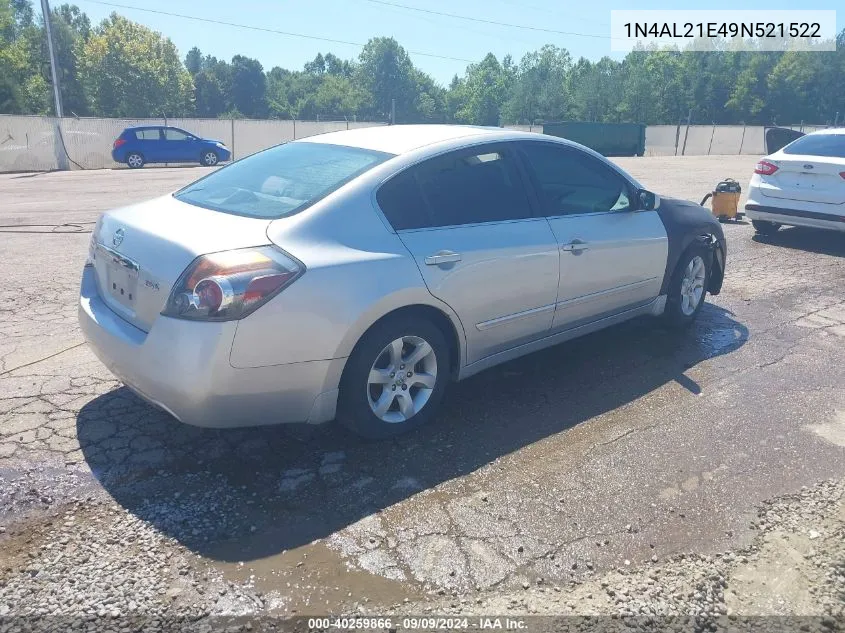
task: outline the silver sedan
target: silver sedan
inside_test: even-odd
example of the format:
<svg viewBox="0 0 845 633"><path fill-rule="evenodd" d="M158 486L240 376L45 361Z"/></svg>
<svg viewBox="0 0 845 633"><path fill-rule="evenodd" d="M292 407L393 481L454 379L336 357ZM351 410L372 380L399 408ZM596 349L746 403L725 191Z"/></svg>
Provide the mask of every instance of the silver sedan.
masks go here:
<svg viewBox="0 0 845 633"><path fill-rule="evenodd" d="M558 138L487 128L430 125L379 127L327 134L274 147L217 171L170 195L103 214L95 227L81 284L79 316L85 337L100 360L134 392L184 422L211 428L338 419L362 436L386 437L414 428L435 416L447 385L510 359L642 315L659 316L672 327L690 324L702 309L706 292L719 293L725 268L725 240L718 222L698 204L658 197L594 151Z"/></svg>

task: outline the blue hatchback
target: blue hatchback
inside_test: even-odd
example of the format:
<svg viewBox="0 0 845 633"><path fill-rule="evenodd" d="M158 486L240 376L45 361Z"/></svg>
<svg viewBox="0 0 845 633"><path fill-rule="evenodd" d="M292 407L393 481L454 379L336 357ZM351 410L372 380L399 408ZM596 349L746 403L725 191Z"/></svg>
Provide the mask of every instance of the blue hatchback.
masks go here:
<svg viewBox="0 0 845 633"><path fill-rule="evenodd" d="M112 156L115 162L127 164L131 168L141 168L147 163L190 163L197 162L206 166L214 166L223 161L228 161L231 157L231 151L220 141L203 139L178 128L167 126L140 126L126 128L113 144Z"/></svg>

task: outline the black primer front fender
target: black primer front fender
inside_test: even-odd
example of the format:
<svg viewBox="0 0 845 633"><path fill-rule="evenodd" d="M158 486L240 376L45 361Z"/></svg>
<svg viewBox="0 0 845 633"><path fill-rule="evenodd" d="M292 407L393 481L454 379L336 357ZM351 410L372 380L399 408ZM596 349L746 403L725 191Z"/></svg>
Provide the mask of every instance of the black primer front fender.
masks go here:
<svg viewBox="0 0 845 633"><path fill-rule="evenodd" d="M705 244L713 255L711 266L711 275L708 290L713 296L720 292L724 277L726 258L726 246L724 234L721 226L708 210L699 205L689 201L671 198L661 197L657 212L666 230L668 241L668 253L665 273L660 294L666 294L673 273L681 257L693 243Z"/></svg>

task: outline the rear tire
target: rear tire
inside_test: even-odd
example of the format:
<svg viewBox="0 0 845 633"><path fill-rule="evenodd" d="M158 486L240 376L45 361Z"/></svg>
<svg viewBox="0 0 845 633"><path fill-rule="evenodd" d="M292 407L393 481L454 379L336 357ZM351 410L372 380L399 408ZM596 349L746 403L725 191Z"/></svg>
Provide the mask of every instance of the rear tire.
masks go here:
<svg viewBox="0 0 845 633"><path fill-rule="evenodd" d="M391 319L377 325L362 337L349 359L341 381L338 409L338 421L353 432L368 439L385 439L408 432L428 422L435 417L441 404L450 372L450 350L442 331L431 322L420 317L410 316Z"/></svg>
<svg viewBox="0 0 845 633"><path fill-rule="evenodd" d="M128 154L126 158L126 163L130 169L139 169L143 167L145 163L144 157L139 153L133 152Z"/></svg>
<svg viewBox="0 0 845 633"><path fill-rule="evenodd" d="M704 245L697 243L689 247L680 259L671 278L667 294L667 302L663 317L666 324L673 328L683 328L692 324L700 312L705 302L706 294L710 280L712 264L712 252Z"/></svg>
<svg viewBox="0 0 845 633"><path fill-rule="evenodd" d="M209 167L214 166L218 164L219 160L217 153L211 150L203 152L200 161L202 165Z"/></svg>
<svg viewBox="0 0 845 633"><path fill-rule="evenodd" d="M756 232L763 235L773 235L780 229L780 225L772 222L760 220L752 220L752 224Z"/></svg>

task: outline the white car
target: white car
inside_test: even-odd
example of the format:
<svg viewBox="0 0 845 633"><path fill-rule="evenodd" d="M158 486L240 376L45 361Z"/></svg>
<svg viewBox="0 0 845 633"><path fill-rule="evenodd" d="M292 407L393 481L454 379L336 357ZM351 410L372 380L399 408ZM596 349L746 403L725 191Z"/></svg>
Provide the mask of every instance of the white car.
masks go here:
<svg viewBox="0 0 845 633"><path fill-rule="evenodd" d="M811 133L799 138L758 162L750 182L745 210L757 232L767 235L775 233L781 225L800 226L845 231L845 129L831 129Z"/></svg>

